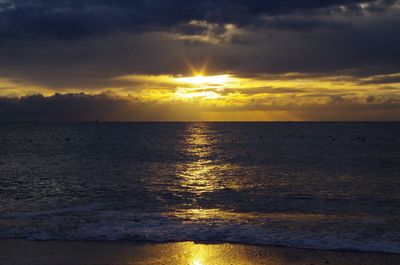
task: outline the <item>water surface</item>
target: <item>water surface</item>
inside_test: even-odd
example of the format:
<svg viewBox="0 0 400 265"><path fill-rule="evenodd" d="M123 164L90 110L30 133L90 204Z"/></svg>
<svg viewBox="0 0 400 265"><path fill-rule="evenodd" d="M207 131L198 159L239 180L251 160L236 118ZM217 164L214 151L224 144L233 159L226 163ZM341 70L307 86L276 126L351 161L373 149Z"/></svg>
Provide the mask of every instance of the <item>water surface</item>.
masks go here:
<svg viewBox="0 0 400 265"><path fill-rule="evenodd" d="M0 237L46 240L120 240L230 242L326 249L350 249L393 252L400 253L400 123L41 123L2 123L0 129Z"/></svg>

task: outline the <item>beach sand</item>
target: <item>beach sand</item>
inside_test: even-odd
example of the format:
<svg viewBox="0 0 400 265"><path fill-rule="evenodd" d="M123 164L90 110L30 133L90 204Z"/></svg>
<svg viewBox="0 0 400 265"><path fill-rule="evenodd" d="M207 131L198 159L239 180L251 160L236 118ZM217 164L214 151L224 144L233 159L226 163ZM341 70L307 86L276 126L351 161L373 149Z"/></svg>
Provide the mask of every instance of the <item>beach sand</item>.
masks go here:
<svg viewBox="0 0 400 265"><path fill-rule="evenodd" d="M278 247L252 246L229 244L198 244L190 242L157 244L127 242L121 241L93 242L39 241L16 240L0 240L0 265L65 265L69 264L78 265L102 265L149 264L204 265L208 264L219 265L229 264L236 265L248 264L289 265L331 265L335 264L346 265L369 265L391 264L396 265L400 264L400 255L360 252L307 250Z"/></svg>

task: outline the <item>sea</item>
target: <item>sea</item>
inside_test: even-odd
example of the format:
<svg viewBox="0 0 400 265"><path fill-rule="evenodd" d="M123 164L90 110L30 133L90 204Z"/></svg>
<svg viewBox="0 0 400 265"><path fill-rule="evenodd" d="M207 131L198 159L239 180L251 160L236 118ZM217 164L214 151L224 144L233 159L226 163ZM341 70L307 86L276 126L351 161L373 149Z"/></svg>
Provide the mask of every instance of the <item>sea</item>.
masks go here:
<svg viewBox="0 0 400 265"><path fill-rule="evenodd" d="M33 240L123 240L139 242L173 242L192 241L200 243L229 243L337 250L349 250L400 253L400 123L381 122L371 123L296 123L195 123L123 123L92 122L88 123L0 123L0 238L15 238Z"/></svg>

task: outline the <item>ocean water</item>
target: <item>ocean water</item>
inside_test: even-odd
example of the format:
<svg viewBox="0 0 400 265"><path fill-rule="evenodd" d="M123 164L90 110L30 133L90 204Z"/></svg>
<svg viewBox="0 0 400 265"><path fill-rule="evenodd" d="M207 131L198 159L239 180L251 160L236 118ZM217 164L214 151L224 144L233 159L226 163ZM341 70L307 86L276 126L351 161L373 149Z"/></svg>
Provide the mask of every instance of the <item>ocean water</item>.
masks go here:
<svg viewBox="0 0 400 265"><path fill-rule="evenodd" d="M181 241L212 242L227 242L323 249L344 249L400 253L400 123L1 123L0 128L0 238L22 238L34 240L124 240L162 242Z"/></svg>

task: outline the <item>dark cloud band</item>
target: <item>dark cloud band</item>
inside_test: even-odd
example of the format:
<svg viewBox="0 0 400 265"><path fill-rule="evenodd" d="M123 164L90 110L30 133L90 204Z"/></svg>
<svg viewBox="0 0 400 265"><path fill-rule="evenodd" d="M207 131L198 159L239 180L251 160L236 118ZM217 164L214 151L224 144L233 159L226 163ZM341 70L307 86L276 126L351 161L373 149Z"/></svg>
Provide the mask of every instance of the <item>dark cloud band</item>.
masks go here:
<svg viewBox="0 0 400 265"><path fill-rule="evenodd" d="M169 29L192 20L204 20L214 23L230 23L243 26L257 24L260 15L279 15L291 13L298 11L307 11L324 8L335 7L342 5L347 7L347 11L355 11L361 7L356 4L369 2L371 10L382 10L394 3L394 1L382 0L288 0L277 0L262 1L254 0L215 0L191 1L169 0L138 0L134 1L120 0L85 1L79 0L38 0L34 1L22 0L10 0L0 3L0 37L5 38L29 38L33 36L46 36L59 39L74 39L97 34L112 33L124 31L130 32L165 29Z"/></svg>
<svg viewBox="0 0 400 265"><path fill-rule="evenodd" d="M103 121L160 121L195 120L198 114L202 111L225 113L230 112L250 111L277 112L290 112L293 118L297 116L299 120L359 120L363 121L376 120L398 121L400 116L400 102L396 100L385 99L380 101L372 96L365 98L366 103L357 102L337 96L333 97L326 103L316 104L311 103L300 105L288 104L284 105L268 104L264 102L251 102L239 108L234 106L216 107L211 107L207 109L200 109L195 106L176 106L172 103L168 104L155 103L151 104L138 101L116 98L104 94L94 95L80 94L57 94L47 97L40 94L18 98L0 98L0 121L94 121L99 119ZM179 112L185 114L182 116L176 116Z"/></svg>

